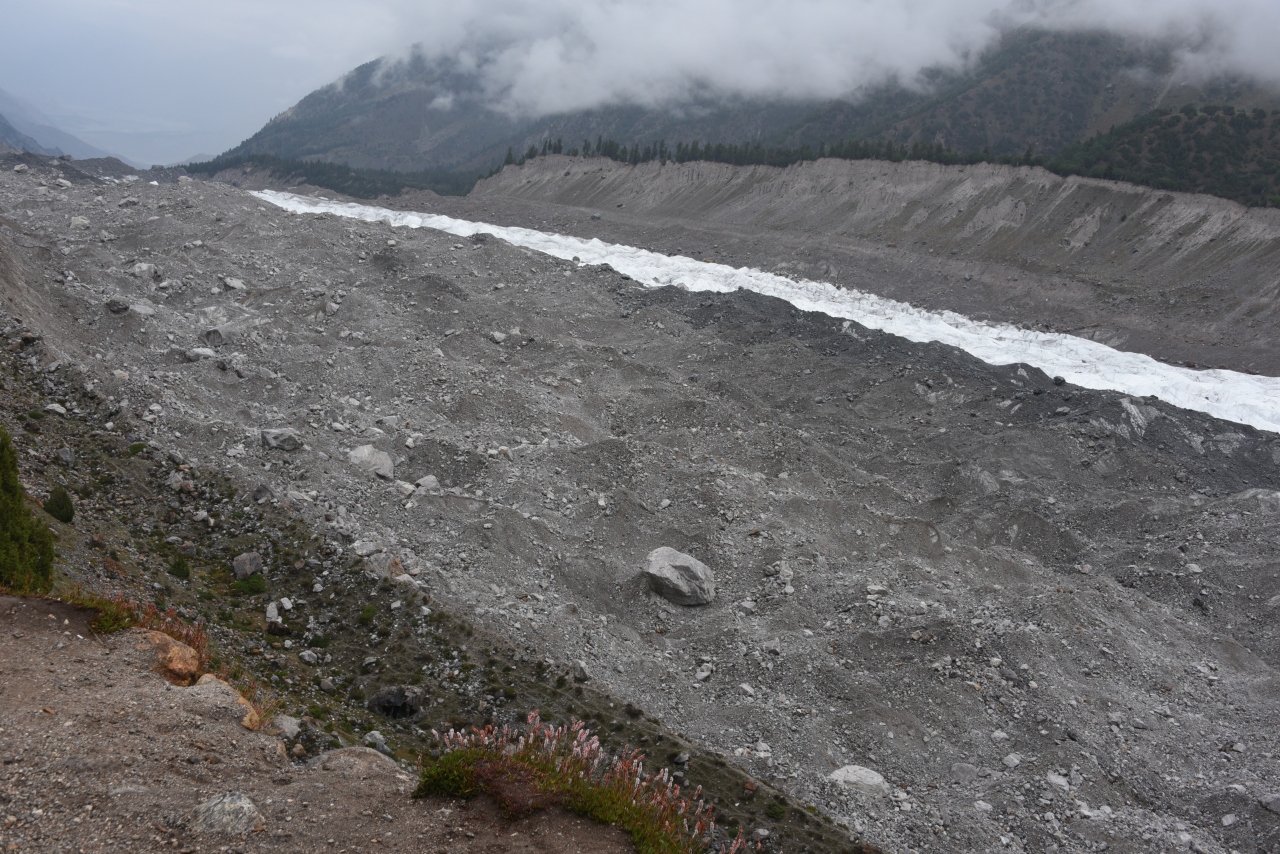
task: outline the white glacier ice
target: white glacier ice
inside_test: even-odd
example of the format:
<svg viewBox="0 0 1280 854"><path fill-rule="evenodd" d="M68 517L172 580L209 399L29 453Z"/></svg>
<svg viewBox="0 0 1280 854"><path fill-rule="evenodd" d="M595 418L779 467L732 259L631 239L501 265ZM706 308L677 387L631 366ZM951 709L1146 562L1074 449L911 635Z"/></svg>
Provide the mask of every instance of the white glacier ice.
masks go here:
<svg viewBox="0 0 1280 854"><path fill-rule="evenodd" d="M582 264L605 264L647 286L676 286L692 291L730 292L740 288L779 298L803 310L820 312L919 342L937 342L954 346L991 365L1026 364L1085 388L1113 390L1136 396L1153 396L1174 405L1267 431L1280 432L1280 378L1249 375L1227 370L1195 370L1167 365L1143 354L1122 351L1072 335L1025 330L1005 324L977 321L950 311L926 311L901 302L816 281L795 280L749 268L737 268L620 245L521 228L497 226L424 213L406 212L269 191L253 193L257 198L296 213L325 213L406 228L429 228L464 237L485 232L513 244L567 260L577 257Z"/></svg>

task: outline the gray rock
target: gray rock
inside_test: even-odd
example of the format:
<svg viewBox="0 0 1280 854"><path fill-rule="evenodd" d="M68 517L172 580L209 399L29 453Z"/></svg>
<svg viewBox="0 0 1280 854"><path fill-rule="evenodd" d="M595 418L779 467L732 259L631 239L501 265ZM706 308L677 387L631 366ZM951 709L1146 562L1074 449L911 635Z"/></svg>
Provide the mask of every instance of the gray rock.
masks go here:
<svg viewBox="0 0 1280 854"><path fill-rule="evenodd" d="M979 776L979 771L977 767L968 763L956 763L951 766L950 771L952 778L961 783L970 783L976 781Z"/></svg>
<svg viewBox="0 0 1280 854"><path fill-rule="evenodd" d="M1273 813L1280 814L1280 793L1264 795L1260 800L1260 804L1265 808Z"/></svg>
<svg viewBox="0 0 1280 854"><path fill-rule="evenodd" d="M222 331L215 327L206 330L201 334L200 338L208 347L215 348L222 346L225 342L225 337Z"/></svg>
<svg viewBox="0 0 1280 854"><path fill-rule="evenodd" d="M370 747L382 753L391 753L385 742L385 737L377 730L366 733L361 742L366 746Z"/></svg>
<svg viewBox="0 0 1280 854"><path fill-rule="evenodd" d="M888 796L891 790L889 785L883 776L874 770L859 765L847 765L838 769L828 776L828 780L835 782L862 794L876 796Z"/></svg>
<svg viewBox="0 0 1280 854"><path fill-rule="evenodd" d="M260 503L275 498L275 493L268 484L260 483L255 488L251 495L252 499L255 503Z"/></svg>
<svg viewBox="0 0 1280 854"><path fill-rule="evenodd" d="M196 362L207 359L215 358L217 354L212 349L204 347L190 349L184 354L188 362Z"/></svg>
<svg viewBox="0 0 1280 854"><path fill-rule="evenodd" d="M273 720L281 737L288 741L297 738L301 731L301 721L297 718L285 715L276 715Z"/></svg>
<svg viewBox="0 0 1280 854"><path fill-rule="evenodd" d="M57 450L56 454L59 462L66 467L74 467L76 459L74 451L68 447L64 447Z"/></svg>
<svg viewBox="0 0 1280 854"><path fill-rule="evenodd" d="M421 712L427 695L422 689L415 686L397 685L382 687L370 697L366 704L369 710L392 719L407 719L416 718Z"/></svg>
<svg viewBox="0 0 1280 854"><path fill-rule="evenodd" d="M161 275L159 270L155 264L144 262L139 262L134 265L130 271L133 276L139 278L160 279Z"/></svg>
<svg viewBox="0 0 1280 854"><path fill-rule="evenodd" d="M311 650L305 650L299 654L299 659L308 665L315 666L320 662L320 658L318 654Z"/></svg>
<svg viewBox="0 0 1280 854"><path fill-rule="evenodd" d="M266 819L251 800L241 793L233 792L205 801L193 809L189 825L191 830L196 833L221 833L237 835L248 833L266 824Z"/></svg>
<svg viewBox="0 0 1280 854"><path fill-rule="evenodd" d="M247 552L236 556L231 563L236 580L243 580L254 574L262 573L263 567L263 560L258 552Z"/></svg>
<svg viewBox="0 0 1280 854"><path fill-rule="evenodd" d="M292 452L303 448L303 443L298 431L292 428L281 428L277 429L265 429L261 431L261 442L264 447Z"/></svg>
<svg viewBox="0 0 1280 854"><path fill-rule="evenodd" d="M321 680L319 687L321 691L327 694L331 694L335 693L337 689L336 685L331 678L326 677Z"/></svg>
<svg viewBox="0 0 1280 854"><path fill-rule="evenodd" d="M436 476L432 475L426 475L415 482L415 486L428 492L440 491L440 483Z"/></svg>
<svg viewBox="0 0 1280 854"><path fill-rule="evenodd" d="M657 593L667 600L679 605L701 605L710 603L715 597L715 587L713 575L709 567L692 557L668 547L661 547L648 554L648 563L643 573Z"/></svg>
<svg viewBox="0 0 1280 854"><path fill-rule="evenodd" d="M573 663L571 671L572 677L576 682L588 682L591 678L590 670L584 660L577 660Z"/></svg>
<svg viewBox="0 0 1280 854"><path fill-rule="evenodd" d="M86 217L80 216L73 216L70 220L70 227L73 229L80 229L82 230L90 228L90 222Z"/></svg>
<svg viewBox="0 0 1280 854"><path fill-rule="evenodd" d="M348 452L347 457L349 463L363 470L374 474L382 478L391 479L394 473L394 465L390 456L385 452L377 450L373 445L362 445Z"/></svg>
<svg viewBox="0 0 1280 854"><path fill-rule="evenodd" d="M105 307L111 314L125 314L129 309L129 303L125 300L118 297L113 297L106 300Z"/></svg>

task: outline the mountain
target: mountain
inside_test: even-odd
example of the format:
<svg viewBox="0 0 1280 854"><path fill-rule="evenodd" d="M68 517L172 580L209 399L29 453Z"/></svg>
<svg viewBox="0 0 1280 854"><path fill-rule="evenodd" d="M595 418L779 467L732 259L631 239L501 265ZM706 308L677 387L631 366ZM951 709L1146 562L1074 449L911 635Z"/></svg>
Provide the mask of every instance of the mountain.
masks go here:
<svg viewBox="0 0 1280 854"><path fill-rule="evenodd" d="M24 149L53 155L68 154L77 159L88 159L114 156L55 126L52 121L31 104L0 88L0 112L16 130L30 139L37 147Z"/></svg>
<svg viewBox="0 0 1280 854"><path fill-rule="evenodd" d="M0 113L0 144L21 151L30 151L38 153L55 155L60 152L49 151L44 148L35 140L19 131L4 115Z"/></svg>
<svg viewBox="0 0 1280 854"><path fill-rule="evenodd" d="M917 85L889 84L836 100L790 102L710 99L669 109L615 106L538 118L513 118L489 108L480 79L443 61L430 61L417 54L405 60L380 59L357 68L341 80L313 92L227 155L262 155L343 163L357 168L408 171L487 169L501 162L508 148L519 154L548 140L563 139L566 149L602 137L626 144L691 141L797 146L870 138L890 139L900 144L939 143L959 152L987 150L994 155L1021 154L1030 147L1039 155L1053 155L1064 147L1171 102L1228 102L1247 107L1280 108L1280 94L1242 80L1222 80L1200 85L1181 79L1168 48L1138 45L1106 33L1012 32L963 71L928 70Z"/></svg>

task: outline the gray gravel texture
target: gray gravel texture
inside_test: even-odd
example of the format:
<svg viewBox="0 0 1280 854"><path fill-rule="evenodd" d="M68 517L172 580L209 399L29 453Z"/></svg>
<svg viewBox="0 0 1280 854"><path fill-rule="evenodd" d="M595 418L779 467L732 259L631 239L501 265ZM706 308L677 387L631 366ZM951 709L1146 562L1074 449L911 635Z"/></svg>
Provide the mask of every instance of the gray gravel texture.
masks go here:
<svg viewBox="0 0 1280 854"><path fill-rule="evenodd" d="M890 851L1262 851L1280 849L1280 816L1263 805L1280 787L1277 777L1280 449L1278 437L1145 400L1063 386L1031 368L988 366L942 345L917 345L744 292L717 296L643 288L605 267L581 268L500 243L275 211L231 186L194 182L101 184L47 161L18 176L0 157L0 233L14 244L29 284L4 294L4 312L44 332L43 346L26 350L47 370L75 372L118 405L110 427L251 483L262 480L347 550L371 543L387 549L435 596L564 666L581 659L590 677L699 742L814 804ZM715 601L686 609L655 596L641 577L648 552L664 545L699 558L714 572ZM850 763L882 773L890 795L862 794L825 778ZM348 452L365 444L389 454L389 479L348 463ZM299 451L263 447L262 429L298 429ZM413 485L431 474L439 489Z"/></svg>

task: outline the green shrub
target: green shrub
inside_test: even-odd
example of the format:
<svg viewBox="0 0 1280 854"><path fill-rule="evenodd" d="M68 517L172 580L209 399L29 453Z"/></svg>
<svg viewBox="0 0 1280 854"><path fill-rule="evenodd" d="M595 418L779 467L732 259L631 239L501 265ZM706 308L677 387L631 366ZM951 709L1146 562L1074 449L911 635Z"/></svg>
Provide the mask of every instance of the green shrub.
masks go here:
<svg viewBox="0 0 1280 854"><path fill-rule="evenodd" d="M130 456L135 456L148 448L147 444L142 442L137 442L130 445L128 449Z"/></svg>
<svg viewBox="0 0 1280 854"><path fill-rule="evenodd" d="M266 590L266 583L265 578L260 574L256 573L243 580L236 581L232 585L232 590L236 593L242 595L252 595L264 593Z"/></svg>
<svg viewBox="0 0 1280 854"><path fill-rule="evenodd" d="M357 622L362 626L366 626L370 625L376 616L377 610L375 606L371 604L365 606L361 611L357 618Z"/></svg>
<svg viewBox="0 0 1280 854"><path fill-rule="evenodd" d="M168 573L176 578L187 581L190 577L190 567L185 555L178 553L171 562L168 568Z"/></svg>
<svg viewBox="0 0 1280 854"><path fill-rule="evenodd" d="M33 517L26 503L18 476L17 456L8 433L0 426L0 585L16 593L44 593L50 589L54 551L52 534L46 526Z"/></svg>
<svg viewBox="0 0 1280 854"><path fill-rule="evenodd" d="M44 509L52 517L65 524L70 524L74 517L75 509L69 494L65 488L59 485L53 488L48 499L44 503Z"/></svg>
<svg viewBox="0 0 1280 854"><path fill-rule="evenodd" d="M475 749L469 749L446 753L433 762L424 762L418 786L412 796L419 798L431 796L473 798L480 792L475 773L477 764L489 757L486 751Z"/></svg>
<svg viewBox="0 0 1280 854"><path fill-rule="evenodd" d="M779 821L785 818L787 810L784 804L775 801L769 804L764 811L765 815L772 820Z"/></svg>

